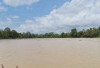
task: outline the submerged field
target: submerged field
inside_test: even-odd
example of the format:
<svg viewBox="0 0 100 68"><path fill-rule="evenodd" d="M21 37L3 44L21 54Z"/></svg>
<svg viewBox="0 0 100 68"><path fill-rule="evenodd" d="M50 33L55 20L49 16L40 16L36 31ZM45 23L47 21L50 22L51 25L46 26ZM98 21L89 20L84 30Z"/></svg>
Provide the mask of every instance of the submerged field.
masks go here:
<svg viewBox="0 0 100 68"><path fill-rule="evenodd" d="M18 64L19 68L100 68L100 39L95 39L97 38L93 39L94 38L90 39L89 38L87 39L83 38L82 40L82 38L78 39L79 38L70 39L72 38L64 39L59 39L61 38L57 39L55 38L51 39L47 38L49 39L29 39L13 40L0 40L0 64L4 64L5 68L15 68L16 64L17 66Z"/></svg>

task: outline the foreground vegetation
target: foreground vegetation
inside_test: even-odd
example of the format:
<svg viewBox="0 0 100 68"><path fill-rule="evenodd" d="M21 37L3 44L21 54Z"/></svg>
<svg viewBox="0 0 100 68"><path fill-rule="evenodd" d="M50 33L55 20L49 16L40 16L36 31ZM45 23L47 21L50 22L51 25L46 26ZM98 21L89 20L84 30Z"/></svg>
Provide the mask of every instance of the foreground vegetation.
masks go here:
<svg viewBox="0 0 100 68"><path fill-rule="evenodd" d="M70 33L66 33L56 34L52 32L51 33L39 34L34 34L29 32L23 33L18 33L17 31L13 30L11 30L11 29L7 27L8 28L3 29L5 30L0 30L0 39L10 39L23 38L91 38L100 37L100 27L98 28L92 28L85 30L80 31L78 32L76 28L72 29Z"/></svg>

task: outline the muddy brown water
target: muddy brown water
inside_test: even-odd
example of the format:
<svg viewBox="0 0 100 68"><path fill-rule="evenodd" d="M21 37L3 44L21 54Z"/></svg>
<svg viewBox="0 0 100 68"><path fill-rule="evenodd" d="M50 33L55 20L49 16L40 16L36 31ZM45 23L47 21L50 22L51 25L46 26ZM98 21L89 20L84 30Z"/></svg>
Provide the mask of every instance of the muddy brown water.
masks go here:
<svg viewBox="0 0 100 68"><path fill-rule="evenodd" d="M100 68L100 39L84 39L86 38L82 39L83 38L79 39L78 38L70 39L72 38L66 39L62 39L58 38L60 39L52 38L54 39L29 39L13 40L0 40L0 64L4 64L5 68L15 68L17 64L19 67L20 68ZM1 68L1 65L0 67Z"/></svg>

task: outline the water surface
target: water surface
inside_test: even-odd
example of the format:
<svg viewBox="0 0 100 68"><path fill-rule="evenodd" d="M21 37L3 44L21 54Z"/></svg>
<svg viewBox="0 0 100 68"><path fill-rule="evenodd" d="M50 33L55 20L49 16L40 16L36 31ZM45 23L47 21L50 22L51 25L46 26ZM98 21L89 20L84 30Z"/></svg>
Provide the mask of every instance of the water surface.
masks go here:
<svg viewBox="0 0 100 68"><path fill-rule="evenodd" d="M29 39L13 40L0 40L0 64L4 64L5 68L15 68L16 65L20 66L18 67L21 68L100 68L100 39L70 39L71 38L67 39L57 39L53 38L55 39Z"/></svg>

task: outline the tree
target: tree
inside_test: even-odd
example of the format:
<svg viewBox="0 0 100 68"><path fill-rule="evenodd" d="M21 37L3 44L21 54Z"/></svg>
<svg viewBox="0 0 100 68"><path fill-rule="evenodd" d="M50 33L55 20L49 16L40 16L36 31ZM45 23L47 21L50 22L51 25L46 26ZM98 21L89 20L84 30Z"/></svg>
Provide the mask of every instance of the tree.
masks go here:
<svg viewBox="0 0 100 68"><path fill-rule="evenodd" d="M12 30L11 33L10 37L11 35L11 38L18 38L18 33L14 30Z"/></svg>
<svg viewBox="0 0 100 68"><path fill-rule="evenodd" d="M67 38L67 33L63 33L65 32L61 33L61 38Z"/></svg>
<svg viewBox="0 0 100 68"><path fill-rule="evenodd" d="M5 39L14 38L12 39L19 38L72 38L70 37L74 38L79 37L77 38L84 37L89 38L87 37L91 38L96 37L100 37L100 27L98 28L92 28L85 30L84 30L77 32L77 29L76 28L72 29L70 33L64 33L64 32L60 34L56 34L52 32L43 34L34 34L29 32L23 33L18 33L17 31L13 30L11 32L11 29L7 27L8 28L3 29L5 30L0 30L0 39Z"/></svg>
<svg viewBox="0 0 100 68"><path fill-rule="evenodd" d="M23 34L19 33L18 34L18 38L23 38Z"/></svg>
<svg viewBox="0 0 100 68"><path fill-rule="evenodd" d="M77 36L78 38L83 37L84 37L84 32L83 31L79 31L77 34Z"/></svg>
<svg viewBox="0 0 100 68"><path fill-rule="evenodd" d="M11 31L10 28L8 28L8 27L3 30L6 32L10 32Z"/></svg>
<svg viewBox="0 0 100 68"><path fill-rule="evenodd" d="M3 32L4 31L0 30L0 39L4 37L2 37L3 35L2 34Z"/></svg>
<svg viewBox="0 0 100 68"><path fill-rule="evenodd" d="M75 28L71 30L71 37L77 37L77 29Z"/></svg>
<svg viewBox="0 0 100 68"><path fill-rule="evenodd" d="M30 32L26 32L28 33L23 33L23 37L26 38L32 38L32 36Z"/></svg>
<svg viewBox="0 0 100 68"><path fill-rule="evenodd" d="M4 36L5 34L7 38L12 38L10 37L11 33L10 27L9 29L8 27L4 29Z"/></svg>

